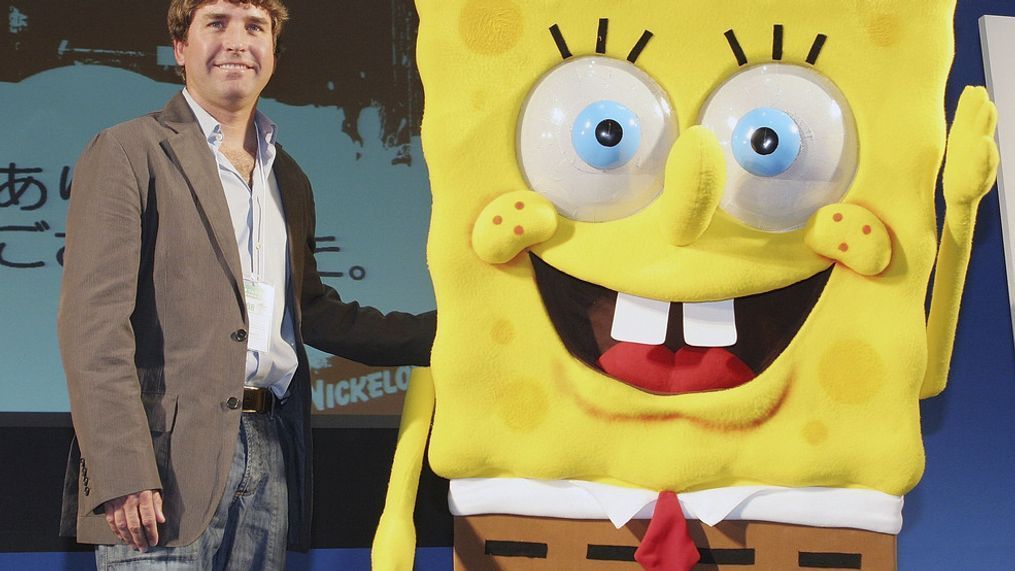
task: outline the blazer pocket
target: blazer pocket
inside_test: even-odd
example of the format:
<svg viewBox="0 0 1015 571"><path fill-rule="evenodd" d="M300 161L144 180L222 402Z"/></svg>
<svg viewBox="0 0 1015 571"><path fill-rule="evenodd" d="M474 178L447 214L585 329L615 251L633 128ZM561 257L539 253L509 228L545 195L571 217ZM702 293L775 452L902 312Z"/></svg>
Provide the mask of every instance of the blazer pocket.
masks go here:
<svg viewBox="0 0 1015 571"><path fill-rule="evenodd" d="M178 396L170 396L160 393L149 393L141 392L141 399L148 421L150 431L154 433L163 432L172 432L174 427L178 406Z"/></svg>

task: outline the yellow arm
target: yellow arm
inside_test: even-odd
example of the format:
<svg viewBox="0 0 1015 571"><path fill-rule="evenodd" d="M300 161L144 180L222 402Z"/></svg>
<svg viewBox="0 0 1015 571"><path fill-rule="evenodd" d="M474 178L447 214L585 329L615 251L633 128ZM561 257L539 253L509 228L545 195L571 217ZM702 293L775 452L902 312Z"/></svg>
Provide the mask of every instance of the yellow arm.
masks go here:
<svg viewBox="0 0 1015 571"><path fill-rule="evenodd" d="M372 546L372 568L376 571L412 571L416 544L413 516L423 458L434 409L435 396L430 368L415 368L411 377L403 408L397 443L384 508Z"/></svg>
<svg viewBox="0 0 1015 571"><path fill-rule="evenodd" d="M945 388L958 317L958 313L971 249L977 209L981 199L993 186L1000 156L994 139L997 117L997 111L984 88L967 86L961 96L948 140L943 178L943 188L946 206L945 216L935 273L928 327L928 365L920 396L926 398L937 395Z"/></svg>

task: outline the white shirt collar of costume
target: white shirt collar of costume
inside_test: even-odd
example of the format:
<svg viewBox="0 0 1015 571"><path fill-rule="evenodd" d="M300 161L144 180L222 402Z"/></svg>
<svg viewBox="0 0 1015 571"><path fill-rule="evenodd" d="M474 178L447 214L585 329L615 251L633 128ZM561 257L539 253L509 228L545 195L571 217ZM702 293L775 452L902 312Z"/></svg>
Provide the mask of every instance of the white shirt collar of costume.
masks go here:
<svg viewBox="0 0 1015 571"><path fill-rule="evenodd" d="M682 493L677 495L685 516L712 525L724 520L756 520L822 527L847 527L897 535L901 529L903 498L874 490L818 487L790 488L771 486L737 486ZM452 479L449 494L449 507L453 515L475 515L493 513L576 519L609 519L618 529L632 519L650 519L659 492L577 480L553 481L513 478Z"/></svg>

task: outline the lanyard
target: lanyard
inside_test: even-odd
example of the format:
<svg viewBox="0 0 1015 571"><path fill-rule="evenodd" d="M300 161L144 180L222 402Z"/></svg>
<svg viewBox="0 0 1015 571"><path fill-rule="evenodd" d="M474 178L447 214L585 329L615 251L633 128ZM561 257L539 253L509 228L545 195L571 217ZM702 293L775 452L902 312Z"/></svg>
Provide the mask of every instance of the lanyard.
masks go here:
<svg viewBox="0 0 1015 571"><path fill-rule="evenodd" d="M268 187L268 182L262 159L266 153L262 147L264 143L259 128L255 125L257 141L257 150L253 175L251 179L252 185L251 190L252 226L252 245L251 270L255 281L263 281L265 264L265 249L264 244L265 228L264 213Z"/></svg>

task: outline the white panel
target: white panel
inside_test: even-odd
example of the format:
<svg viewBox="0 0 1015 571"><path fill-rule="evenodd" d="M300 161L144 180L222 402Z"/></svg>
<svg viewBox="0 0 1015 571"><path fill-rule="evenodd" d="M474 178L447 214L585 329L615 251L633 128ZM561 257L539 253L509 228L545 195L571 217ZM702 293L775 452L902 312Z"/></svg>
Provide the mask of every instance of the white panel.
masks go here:
<svg viewBox="0 0 1015 571"><path fill-rule="evenodd" d="M1015 309L1015 245L1012 241L1012 232L1015 228L1015 17L993 16L982 16L979 21L985 73L988 90L999 111L998 118L997 140L1000 152L1001 162L998 174L998 186L1010 305L1010 309ZM1015 332L1015 311L1012 311L1012 325Z"/></svg>

